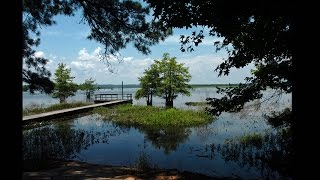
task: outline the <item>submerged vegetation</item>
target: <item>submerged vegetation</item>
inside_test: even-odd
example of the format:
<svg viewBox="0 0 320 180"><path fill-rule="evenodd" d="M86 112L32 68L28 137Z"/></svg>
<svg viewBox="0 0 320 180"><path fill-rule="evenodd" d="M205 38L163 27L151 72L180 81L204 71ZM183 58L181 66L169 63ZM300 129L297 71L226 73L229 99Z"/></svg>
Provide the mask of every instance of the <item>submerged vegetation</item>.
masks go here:
<svg viewBox="0 0 320 180"><path fill-rule="evenodd" d="M43 113L57 110L61 110L63 109L79 107L93 104L94 103L82 102L71 102L73 103L68 103L54 104L47 107L44 107L44 105L31 105L23 109L23 116L27 116L30 115Z"/></svg>
<svg viewBox="0 0 320 180"><path fill-rule="evenodd" d="M213 119L213 117L201 111L184 110L172 108L170 109L166 109L161 107L141 106L123 105L119 105L112 108L108 108L100 107L93 110L94 112L99 114L106 118L118 123L123 124L133 125L150 126L171 126L188 127L205 124L211 122Z"/></svg>

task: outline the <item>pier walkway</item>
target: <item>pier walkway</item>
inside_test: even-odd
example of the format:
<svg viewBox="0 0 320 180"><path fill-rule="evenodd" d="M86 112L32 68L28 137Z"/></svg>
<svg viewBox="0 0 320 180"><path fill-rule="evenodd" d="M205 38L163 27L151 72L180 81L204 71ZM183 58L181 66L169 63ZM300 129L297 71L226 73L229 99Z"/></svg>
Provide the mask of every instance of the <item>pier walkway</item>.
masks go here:
<svg viewBox="0 0 320 180"><path fill-rule="evenodd" d="M115 105L128 103L132 103L132 99L127 99L125 100L115 100L107 102L98 103L96 104L79 107L67 109L59 110L32 115L23 117L23 124L26 124L32 121L37 121L46 120L54 118L63 117L63 116L75 114L88 111L93 109L94 108L103 106L104 107L111 106Z"/></svg>

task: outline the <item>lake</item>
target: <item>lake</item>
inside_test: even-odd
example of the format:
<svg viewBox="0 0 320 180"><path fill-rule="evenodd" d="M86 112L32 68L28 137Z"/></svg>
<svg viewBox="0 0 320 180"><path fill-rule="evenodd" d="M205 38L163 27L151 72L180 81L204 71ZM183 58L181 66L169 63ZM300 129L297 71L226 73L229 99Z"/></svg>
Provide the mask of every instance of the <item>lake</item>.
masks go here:
<svg viewBox="0 0 320 180"><path fill-rule="evenodd" d="M40 127L23 130L23 153L24 159L53 159L76 160L90 163L106 165L137 166L143 162L149 166L160 168L184 170L200 173L212 176L219 176L236 177L244 179L263 179L268 178L272 179L287 178L281 171L265 160L269 152L281 148L274 129L267 123L263 115L276 110L281 110L287 107L291 107L291 94L286 94L281 97L258 105L262 100L247 104L245 109L238 113L223 113L211 123L203 126L190 128L163 128L159 127L151 129L131 126L125 126L110 122L96 114L88 113L76 115L67 119L58 119L54 122L49 122ZM197 101L204 101L206 97L220 97L216 92L216 88L196 88L191 91L191 97L179 96L174 102L174 106L181 109L197 108L187 106L184 102ZM23 93L23 107L35 104L47 105L57 103L59 101L43 94L32 95ZM264 135L263 143L255 146L239 143L236 138L254 132ZM67 101L86 101L84 92L79 92ZM111 90L101 90L95 93L121 93L121 88ZM154 98L154 106L164 106L164 99ZM133 105L146 105L145 99L133 100ZM124 89L124 94L136 92L137 88ZM263 93L267 96L274 94L271 89Z"/></svg>

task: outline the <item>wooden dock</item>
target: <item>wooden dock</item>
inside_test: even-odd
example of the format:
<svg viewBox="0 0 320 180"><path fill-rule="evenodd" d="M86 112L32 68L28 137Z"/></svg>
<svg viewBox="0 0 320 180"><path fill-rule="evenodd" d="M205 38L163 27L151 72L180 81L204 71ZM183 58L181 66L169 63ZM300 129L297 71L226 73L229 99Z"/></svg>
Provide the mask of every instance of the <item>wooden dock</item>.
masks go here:
<svg viewBox="0 0 320 180"><path fill-rule="evenodd" d="M94 103L98 103L109 102L116 100L131 100L132 102L132 94L95 94L94 97Z"/></svg>
<svg viewBox="0 0 320 180"><path fill-rule="evenodd" d="M132 103L132 99L127 99L129 100L115 100L108 102L98 103L96 104L79 107L67 109L60 110L54 111L38 114L28 116L24 116L23 119L23 124L25 124L36 121L48 120L50 119L71 115L88 111L93 109L94 108L103 106L104 107L115 105L128 103Z"/></svg>

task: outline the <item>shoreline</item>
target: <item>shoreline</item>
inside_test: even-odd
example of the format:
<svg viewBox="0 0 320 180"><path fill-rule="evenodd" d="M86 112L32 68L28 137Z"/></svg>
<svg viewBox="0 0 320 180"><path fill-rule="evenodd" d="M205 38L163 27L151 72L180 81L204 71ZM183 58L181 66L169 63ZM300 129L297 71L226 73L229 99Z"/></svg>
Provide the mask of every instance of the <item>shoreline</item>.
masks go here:
<svg viewBox="0 0 320 180"><path fill-rule="evenodd" d="M180 171L176 169L151 169L143 171L136 168L123 166L119 166L101 165L93 164L77 161L69 161L47 160L49 161L37 162L43 166L40 168L36 168L32 167L32 162L24 161L23 164L24 166L22 176L23 174L23 179L29 180L30 179L102 179L124 179L128 180L141 179L155 179L159 180L166 179L189 179L218 180L225 179L225 180L238 179L231 177L211 177L203 174L195 173L187 171Z"/></svg>

